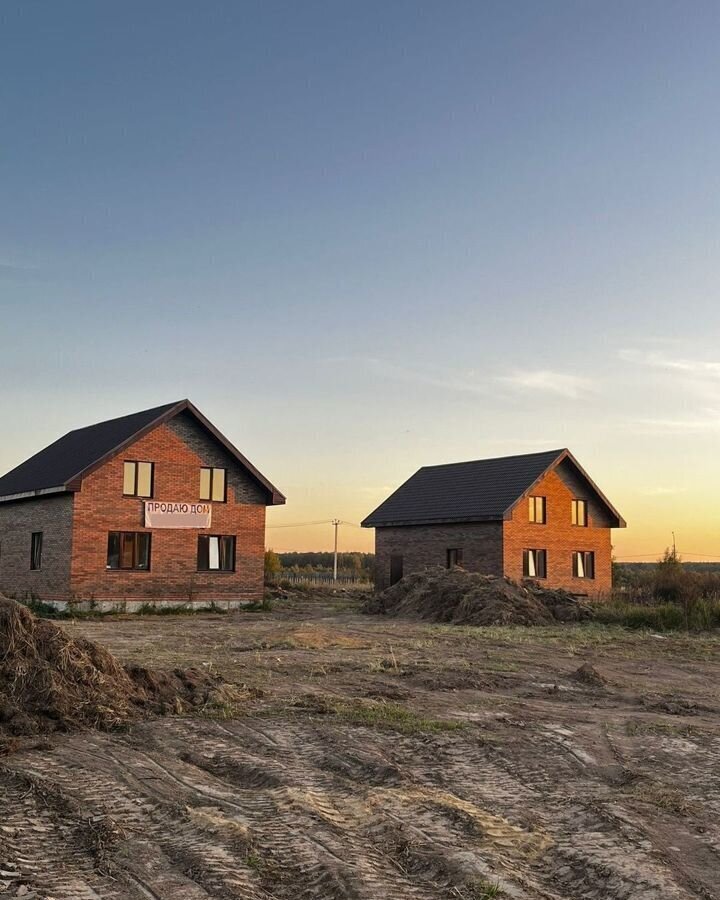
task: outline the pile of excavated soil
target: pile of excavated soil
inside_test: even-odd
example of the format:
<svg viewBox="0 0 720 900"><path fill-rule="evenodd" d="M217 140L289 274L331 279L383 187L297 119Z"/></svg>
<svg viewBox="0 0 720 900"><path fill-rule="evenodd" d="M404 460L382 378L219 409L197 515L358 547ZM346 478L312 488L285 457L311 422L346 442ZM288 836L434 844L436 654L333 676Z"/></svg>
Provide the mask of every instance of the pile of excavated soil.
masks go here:
<svg viewBox="0 0 720 900"><path fill-rule="evenodd" d="M471 573L459 568L430 567L421 572L408 575L387 590L370 598L365 605L365 612L419 618L441 623L480 625L542 625L557 622L581 621L592 618L592 610L563 590L544 589L536 583L521 585L502 577Z"/></svg>
<svg viewBox="0 0 720 900"><path fill-rule="evenodd" d="M192 669L168 672L123 665L105 648L83 638L74 638L63 628L53 622L36 617L22 604L0 596L0 747L9 736L40 734L89 727L107 730L119 727L146 712L165 714L222 702L231 702L237 692L220 678Z"/></svg>

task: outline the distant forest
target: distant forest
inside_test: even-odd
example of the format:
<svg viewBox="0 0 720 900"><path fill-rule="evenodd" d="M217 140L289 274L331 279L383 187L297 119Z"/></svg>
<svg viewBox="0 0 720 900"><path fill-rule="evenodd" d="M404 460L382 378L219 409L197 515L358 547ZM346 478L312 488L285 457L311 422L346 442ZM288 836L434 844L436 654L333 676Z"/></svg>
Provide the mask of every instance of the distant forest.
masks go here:
<svg viewBox="0 0 720 900"><path fill-rule="evenodd" d="M277 554L283 569L299 572L332 572L333 566L333 552L281 552ZM338 553L338 570L340 574L371 578L375 559L374 554L368 553L352 552L354 553Z"/></svg>
<svg viewBox="0 0 720 900"><path fill-rule="evenodd" d="M685 571L720 573L720 562L713 562L703 561L691 562L681 561L682 566ZM650 562L615 562L616 569L623 569L632 572L641 573L658 567L658 561Z"/></svg>

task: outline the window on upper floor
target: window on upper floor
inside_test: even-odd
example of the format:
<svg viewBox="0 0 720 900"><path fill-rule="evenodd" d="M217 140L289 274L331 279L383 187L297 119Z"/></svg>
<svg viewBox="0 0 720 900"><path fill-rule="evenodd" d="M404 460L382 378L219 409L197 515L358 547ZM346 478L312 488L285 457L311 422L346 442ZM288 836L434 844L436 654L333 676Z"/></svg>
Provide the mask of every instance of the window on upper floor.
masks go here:
<svg viewBox="0 0 720 900"><path fill-rule="evenodd" d="M595 579L595 553L592 551L574 551L572 557L573 573L573 577L587 579Z"/></svg>
<svg viewBox="0 0 720 900"><path fill-rule="evenodd" d="M116 532L108 532L107 558L106 569L138 570L150 570L151 533L147 532Z"/></svg>
<svg viewBox="0 0 720 900"><path fill-rule="evenodd" d="M34 532L31 536L30 569L33 570L40 570L42 566L43 532Z"/></svg>
<svg viewBox="0 0 720 900"><path fill-rule="evenodd" d="M587 501L580 499L573 499L571 502L571 521L573 525L582 526L587 526L588 522L587 515Z"/></svg>
<svg viewBox="0 0 720 900"><path fill-rule="evenodd" d="M200 471L200 499L221 502L226 502L226 468L215 468L203 467Z"/></svg>
<svg viewBox="0 0 720 900"><path fill-rule="evenodd" d="M235 550L236 540L234 535L198 535L198 543L197 566L198 571L235 571Z"/></svg>
<svg viewBox="0 0 720 900"><path fill-rule="evenodd" d="M529 522L537 524L546 524L546 498L543 496L529 496Z"/></svg>
<svg viewBox="0 0 720 900"><path fill-rule="evenodd" d="M154 469L154 464L150 462L125 461L123 471L123 494L126 496L131 496L143 498L149 498L153 496Z"/></svg>
<svg viewBox="0 0 720 900"><path fill-rule="evenodd" d="M525 549L523 552L523 577L530 578L547 578L547 551L544 549Z"/></svg>

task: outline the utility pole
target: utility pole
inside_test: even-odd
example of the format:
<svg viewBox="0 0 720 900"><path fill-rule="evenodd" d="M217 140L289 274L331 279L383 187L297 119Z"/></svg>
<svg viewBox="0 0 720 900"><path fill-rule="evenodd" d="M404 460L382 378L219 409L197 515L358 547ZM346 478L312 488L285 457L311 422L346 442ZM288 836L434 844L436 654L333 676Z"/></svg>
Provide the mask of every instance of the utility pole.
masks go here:
<svg viewBox="0 0 720 900"><path fill-rule="evenodd" d="M674 530L672 533L673 543L673 561L677 561L676 543Z"/></svg>
<svg viewBox="0 0 720 900"><path fill-rule="evenodd" d="M338 570L338 527L341 521L337 519L333 519L332 523L334 527L334 551L333 574L333 582L337 582Z"/></svg>

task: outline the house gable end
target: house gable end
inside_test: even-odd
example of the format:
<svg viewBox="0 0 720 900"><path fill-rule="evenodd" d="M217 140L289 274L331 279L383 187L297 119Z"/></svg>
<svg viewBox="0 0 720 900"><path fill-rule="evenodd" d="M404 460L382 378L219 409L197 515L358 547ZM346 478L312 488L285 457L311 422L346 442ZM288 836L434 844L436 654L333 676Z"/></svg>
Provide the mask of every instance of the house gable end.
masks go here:
<svg viewBox="0 0 720 900"><path fill-rule="evenodd" d="M581 485L585 491L590 493L594 502L602 511L603 516L606 520L606 527L617 528L626 528L626 522L567 448L565 449L558 456L518 498L505 510L504 516L506 520L511 518L514 510L521 502L531 496L541 483L551 472L556 471L561 479L566 483L568 489Z"/></svg>

